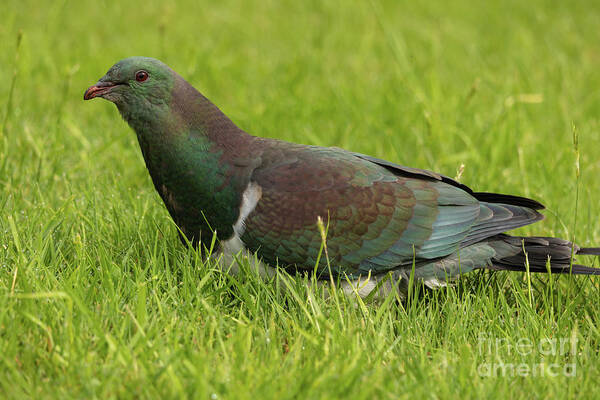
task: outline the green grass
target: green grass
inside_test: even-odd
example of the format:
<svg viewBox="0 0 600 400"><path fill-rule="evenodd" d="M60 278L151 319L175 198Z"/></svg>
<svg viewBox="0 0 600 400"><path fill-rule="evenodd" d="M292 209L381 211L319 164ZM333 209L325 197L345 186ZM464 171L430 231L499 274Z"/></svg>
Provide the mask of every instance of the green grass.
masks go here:
<svg viewBox="0 0 600 400"><path fill-rule="evenodd" d="M178 2L177 6L154 0L122 2L86 1L38 2L9 0L3 4L0 19L0 333L0 393L7 398L86 398L193 397L202 399L359 398L435 398L598 397L600 370L600 292L597 279L537 276L514 273L472 273L456 287L424 295L405 303L364 304L342 297L328 299L305 288L300 276L291 290L277 290L282 282L262 282L249 273L231 279L179 243L177 233L149 179L135 137L109 102L82 102L82 93L116 61L130 55L155 56L168 63L250 133L310 144L342 147L408 165L436 170L451 176L464 164L463 182L480 190L529 195L547 204L546 220L519 232L573 238L581 245L600 245L600 73L600 8L596 2L456 2L330 1ZM540 375L539 364L577 367L573 377ZM485 376L486 365L499 362L538 370L495 371L497 376ZM579 134L581 177L576 178L573 126ZM547 339L567 340L566 348L549 349Z"/></svg>

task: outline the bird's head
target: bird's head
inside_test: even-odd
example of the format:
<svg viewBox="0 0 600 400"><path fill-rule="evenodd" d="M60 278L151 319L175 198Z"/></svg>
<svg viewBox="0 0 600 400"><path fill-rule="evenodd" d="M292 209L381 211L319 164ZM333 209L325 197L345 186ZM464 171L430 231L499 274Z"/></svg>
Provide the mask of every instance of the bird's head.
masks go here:
<svg viewBox="0 0 600 400"><path fill-rule="evenodd" d="M113 65L108 71L98 82L87 89L84 95L84 100L89 100L97 97L101 97L114 103L123 111L133 107L140 108L151 107L152 105L165 104L169 102L174 82L174 73L168 66L156 59L145 57L131 57L122 60Z"/></svg>
<svg viewBox="0 0 600 400"><path fill-rule="evenodd" d="M221 136L229 129L236 132L240 130L215 106L192 86L165 64L158 60L146 57L130 57L117 62L96 84L91 86L85 91L84 100L100 97L115 103L121 115L136 132L138 136L164 138L167 133L171 135L192 131L207 134L214 131Z"/></svg>

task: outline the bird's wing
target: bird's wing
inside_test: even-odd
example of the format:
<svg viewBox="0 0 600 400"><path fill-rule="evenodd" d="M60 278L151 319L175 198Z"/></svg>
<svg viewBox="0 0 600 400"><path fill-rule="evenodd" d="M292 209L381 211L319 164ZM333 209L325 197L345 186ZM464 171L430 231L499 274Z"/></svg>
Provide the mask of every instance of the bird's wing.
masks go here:
<svg viewBox="0 0 600 400"><path fill-rule="evenodd" d="M519 196L485 192L475 192L467 186L453 179L443 175L427 170L409 167L404 166L370 156L359 153L351 153L355 156L379 165L389 170L398 175L423 179L435 180L443 182L461 189L470 194L478 200L483 202L496 203L500 203L529 208L535 210L541 210L545 208L542 204L535 200Z"/></svg>
<svg viewBox="0 0 600 400"><path fill-rule="evenodd" d="M364 273L369 270L380 272L411 263L413 259L429 259L443 257L455 251L476 223L480 213L480 203L466 190L433 177L407 176L395 173L380 163L339 149L305 146L275 145L263 150L261 165L254 170L250 180L261 187L262 195L255 208L246 218L242 240L249 249L255 251L268 263L314 269L322 242L317 225L319 215L328 226L327 246L332 268L341 267L340 271L350 274ZM321 266L326 265L322 256Z"/></svg>

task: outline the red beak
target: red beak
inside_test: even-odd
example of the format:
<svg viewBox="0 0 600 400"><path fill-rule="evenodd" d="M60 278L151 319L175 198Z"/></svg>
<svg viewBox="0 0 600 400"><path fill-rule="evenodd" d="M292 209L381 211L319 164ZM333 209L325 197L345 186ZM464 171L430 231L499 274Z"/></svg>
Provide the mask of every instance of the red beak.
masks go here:
<svg viewBox="0 0 600 400"><path fill-rule="evenodd" d="M84 100L89 100L102 95L111 91L111 88L118 86L110 82L99 82L96 84L91 86L85 91L84 96Z"/></svg>

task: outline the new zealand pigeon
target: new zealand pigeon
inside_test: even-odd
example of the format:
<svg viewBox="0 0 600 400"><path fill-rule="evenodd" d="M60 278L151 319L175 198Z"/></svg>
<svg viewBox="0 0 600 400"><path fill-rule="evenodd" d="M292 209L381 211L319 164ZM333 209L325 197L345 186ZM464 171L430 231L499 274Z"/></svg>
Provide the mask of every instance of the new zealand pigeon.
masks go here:
<svg viewBox="0 0 600 400"><path fill-rule="evenodd" d="M435 172L402 166L366 155L340 149L297 144L252 136L239 128L212 103L164 63L152 58L132 57L118 62L94 85L84 93L84 100L101 97L114 103L122 116L135 131L151 178L168 211L188 242L207 247L216 233L222 253L249 252L261 260L261 272L272 273L276 265L289 270L317 270L321 279L330 279L329 271L346 282L359 282L359 293L366 296L384 276L406 280L414 267L414 276L430 287L442 285L461 274L478 268L525 271L527 259L530 272L548 272L547 260L550 272L600 275L600 269L571 264L571 253L600 255L600 248L581 248L566 240L548 237L525 237L509 236L503 232L542 220L543 205L534 200L511 195L477 192L458 182ZM324 255L319 258L322 238L317 222L320 217L327 228L326 240L329 269Z"/></svg>

